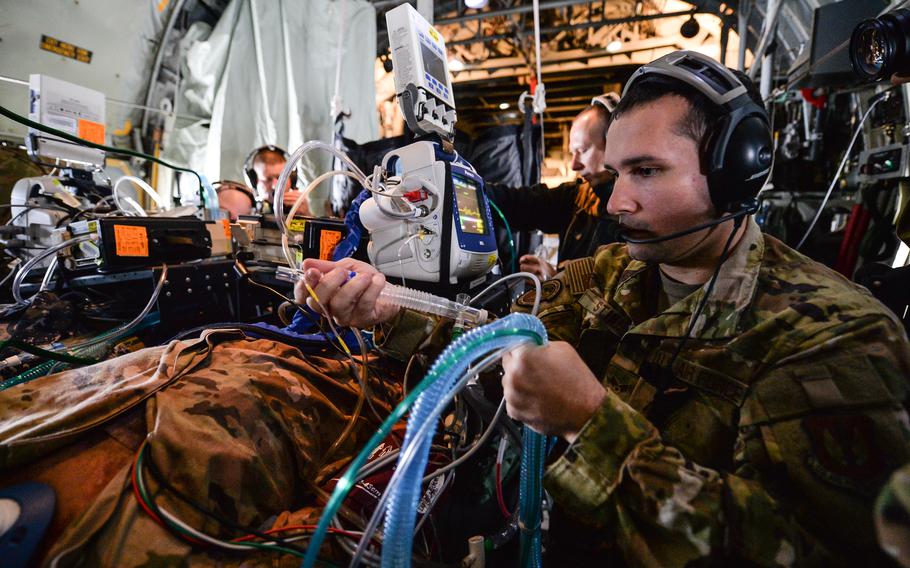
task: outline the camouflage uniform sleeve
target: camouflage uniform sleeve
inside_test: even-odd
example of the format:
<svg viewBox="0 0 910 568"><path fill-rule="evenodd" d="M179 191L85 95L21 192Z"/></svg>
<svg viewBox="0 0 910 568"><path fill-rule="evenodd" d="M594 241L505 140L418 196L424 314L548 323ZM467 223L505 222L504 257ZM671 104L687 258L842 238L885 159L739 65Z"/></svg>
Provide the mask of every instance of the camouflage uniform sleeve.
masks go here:
<svg viewBox="0 0 910 568"><path fill-rule="evenodd" d="M440 318L403 308L391 321L376 326L374 334L374 343L382 353L400 361L407 361L433 333L434 329L442 322Z"/></svg>
<svg viewBox="0 0 910 568"><path fill-rule="evenodd" d="M583 311L578 299L596 280L594 258L588 257L566 261L558 274L553 278L542 283L540 303L537 315L547 329L549 339L555 341L565 341L576 345L580 334ZM533 288L518 298L512 308L512 312L531 313L534 303L536 292Z"/></svg>
<svg viewBox="0 0 910 568"><path fill-rule="evenodd" d="M906 415L902 405L910 358L905 336L893 321L878 316L874 321L852 322L834 327L798 343L793 355L760 372L742 409L731 471L715 471L689 461L679 450L664 443L654 425L611 392L571 446L547 471L546 484L557 503L601 528L631 564L647 566L681 566L698 559L747 561L759 565L833 565L850 560L830 554L844 542L868 552L873 561L877 552L871 527L872 496L892 468L908 459Z"/></svg>

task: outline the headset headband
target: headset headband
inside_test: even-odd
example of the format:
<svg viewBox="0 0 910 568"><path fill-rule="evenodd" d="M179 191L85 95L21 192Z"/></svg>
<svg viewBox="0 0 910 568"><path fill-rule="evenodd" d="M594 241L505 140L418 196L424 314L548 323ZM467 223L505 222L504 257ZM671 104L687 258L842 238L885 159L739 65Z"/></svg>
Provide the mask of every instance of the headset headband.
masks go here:
<svg viewBox="0 0 910 568"><path fill-rule="evenodd" d="M249 153L243 163L242 172L246 183L253 189L254 193L257 197L257 202L264 200L268 197L264 195L259 195L258 186L258 175L253 167L256 158L263 152L272 152L281 155L287 163L290 159L290 155L281 147L269 144L262 146L256 148ZM297 182L297 173L296 168L291 177L291 186L296 188Z"/></svg>
<svg viewBox="0 0 910 568"><path fill-rule="evenodd" d="M705 95L715 104L721 107L726 107L734 100L744 95L748 96L747 89L730 70L704 55L696 52L682 50L664 56L637 69L626 83L622 95L626 93L632 84L645 75L656 74L670 77L686 83Z"/></svg>
<svg viewBox="0 0 910 568"><path fill-rule="evenodd" d="M618 94L614 92L610 92L596 96L591 99L591 106L598 105L606 109L608 113L612 114L619 102L620 98Z"/></svg>

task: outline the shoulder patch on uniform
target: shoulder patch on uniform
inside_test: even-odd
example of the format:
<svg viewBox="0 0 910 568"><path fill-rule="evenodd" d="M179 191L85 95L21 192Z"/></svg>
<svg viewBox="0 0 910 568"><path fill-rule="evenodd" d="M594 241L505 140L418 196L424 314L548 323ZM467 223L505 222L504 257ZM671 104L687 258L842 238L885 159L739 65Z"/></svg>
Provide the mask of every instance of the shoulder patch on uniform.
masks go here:
<svg viewBox="0 0 910 568"><path fill-rule="evenodd" d="M803 419L802 424L811 442L811 451L807 459L807 464L810 470L823 480L836 486L865 493L874 489L889 470L888 464L882 449L877 445L874 422L870 417L863 415L814 415Z"/></svg>
<svg viewBox="0 0 910 568"><path fill-rule="evenodd" d="M595 266L593 257L586 257L580 259L572 260L565 263L563 267L564 277L569 291L573 296L581 294L591 286L591 278L594 272Z"/></svg>
<svg viewBox="0 0 910 568"><path fill-rule="evenodd" d="M541 291L541 302L546 302L555 299L562 290L562 283L558 280L549 280L543 283ZM520 296L517 301L517 305L524 307L533 307L535 300L536 290L532 289Z"/></svg>

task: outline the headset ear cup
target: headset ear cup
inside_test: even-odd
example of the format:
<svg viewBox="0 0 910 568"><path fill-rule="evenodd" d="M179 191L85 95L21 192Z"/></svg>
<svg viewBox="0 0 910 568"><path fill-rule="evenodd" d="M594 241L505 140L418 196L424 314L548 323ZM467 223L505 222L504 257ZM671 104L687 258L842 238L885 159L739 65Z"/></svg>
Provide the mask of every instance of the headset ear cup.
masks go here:
<svg viewBox="0 0 910 568"><path fill-rule="evenodd" d="M751 114L738 121L729 138L720 171L723 185L730 188L727 203L735 205L755 198L769 176L773 149L771 134L766 121L762 116Z"/></svg>
<svg viewBox="0 0 910 568"><path fill-rule="evenodd" d="M247 168L245 171L248 183L255 192L258 184L258 176L253 168Z"/></svg>
<svg viewBox="0 0 910 568"><path fill-rule="evenodd" d="M723 163L725 146L721 136L727 131L729 123L729 117L724 116L714 122L708 129L703 137L699 153L700 170L702 174L706 176L710 199L717 213L722 213L729 204L724 194L725 190L723 180L719 179L718 173Z"/></svg>

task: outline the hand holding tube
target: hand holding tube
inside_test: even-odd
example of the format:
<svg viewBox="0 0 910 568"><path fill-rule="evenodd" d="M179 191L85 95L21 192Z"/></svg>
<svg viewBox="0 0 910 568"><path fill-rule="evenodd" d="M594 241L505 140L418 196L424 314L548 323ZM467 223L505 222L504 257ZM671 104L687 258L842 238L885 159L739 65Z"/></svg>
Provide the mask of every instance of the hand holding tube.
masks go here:
<svg viewBox="0 0 910 568"><path fill-rule="evenodd" d="M603 402L606 391L572 346L566 342L555 341L539 347L521 347L503 356L502 364L504 370L503 385L506 408L509 416L524 423L539 433L560 436L570 442L574 441L581 429Z"/></svg>
<svg viewBox="0 0 910 568"><path fill-rule="evenodd" d="M379 296L386 284L385 277L369 264L351 259L345 259L337 262L315 259L305 259L303 263L304 279L295 285L295 301L301 304L305 301L310 308L322 312L321 308L306 288L308 284L321 303L338 324L343 326L368 327L391 320L399 311L399 307L379 300Z"/></svg>

